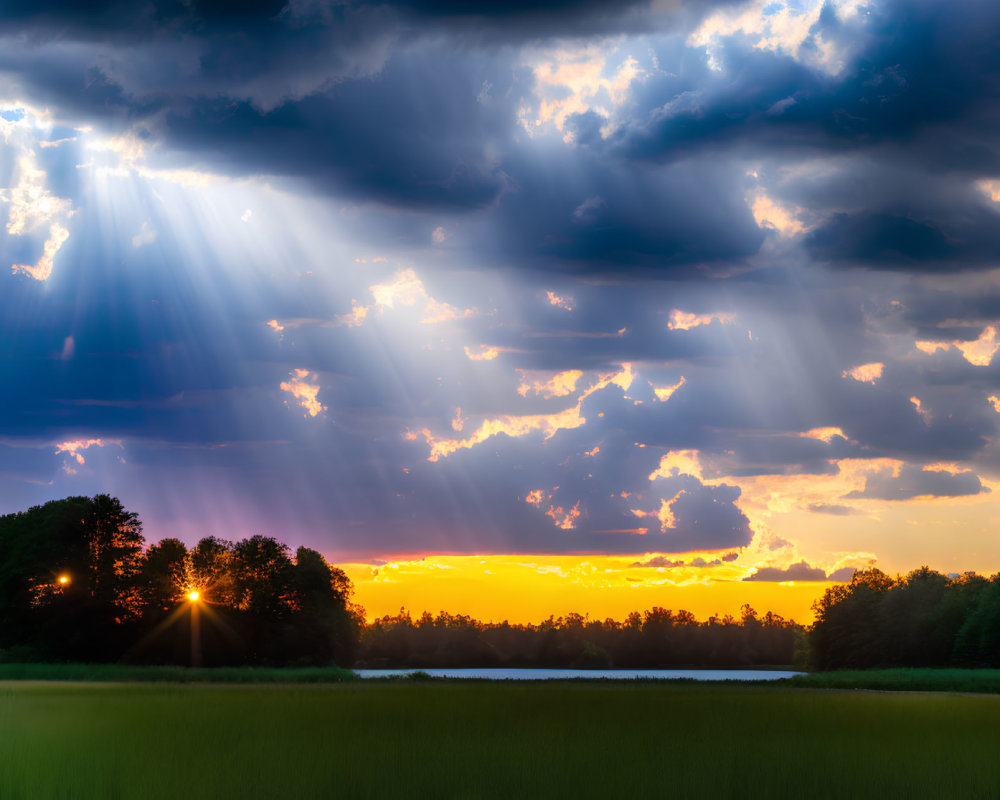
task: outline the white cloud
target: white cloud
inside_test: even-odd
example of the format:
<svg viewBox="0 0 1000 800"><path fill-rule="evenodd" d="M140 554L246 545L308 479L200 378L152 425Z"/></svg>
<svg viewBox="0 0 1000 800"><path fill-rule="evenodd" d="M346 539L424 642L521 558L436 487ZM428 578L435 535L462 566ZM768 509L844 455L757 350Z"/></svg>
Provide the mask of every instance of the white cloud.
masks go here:
<svg viewBox="0 0 1000 800"><path fill-rule="evenodd" d="M739 35L748 37L756 49L778 52L834 76L841 72L850 53L850 48L857 45L858 36L843 36L836 41L827 38L815 27L828 0L807 0L803 4L788 0L751 0L742 6L725 7L706 18L687 40L688 46L706 48L709 66L718 72L724 68L722 57L722 40ZM842 23L859 23L866 15L866 3L861 0L831 0L830 6Z"/></svg>
<svg viewBox="0 0 1000 800"><path fill-rule="evenodd" d="M134 248L139 248L145 245L153 243L157 239L158 233L150 224L148 221L144 221L141 226L139 233L134 236L131 241Z"/></svg>

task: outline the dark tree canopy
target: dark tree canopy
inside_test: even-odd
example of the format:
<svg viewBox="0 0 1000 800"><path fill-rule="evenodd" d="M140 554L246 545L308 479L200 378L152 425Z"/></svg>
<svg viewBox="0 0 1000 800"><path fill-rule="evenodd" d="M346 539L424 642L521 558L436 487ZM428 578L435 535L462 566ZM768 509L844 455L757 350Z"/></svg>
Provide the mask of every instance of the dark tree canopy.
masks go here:
<svg viewBox="0 0 1000 800"><path fill-rule="evenodd" d="M125 509L118 499L100 494L94 498L74 497L0 517L0 655L6 658L104 660L218 664L353 663L362 613L351 603L352 587L345 574L332 566L316 551L301 547L293 561L287 546L261 534L233 543L207 536L190 550L179 539L167 538L146 548L138 515Z"/></svg>
<svg viewBox="0 0 1000 800"><path fill-rule="evenodd" d="M399 615L383 617L368 625L362 633L361 656L367 666L408 667L502 666L507 667L570 667L575 668L791 665L805 633L802 627L769 613L762 617L745 605L741 619L714 616L701 623L687 610L674 611L659 607L631 614L624 620L592 620L574 612L558 619L551 617L537 625L515 625L508 623L484 623L467 616L440 613L436 618L426 613L416 620L403 610Z"/></svg>
<svg viewBox="0 0 1000 800"><path fill-rule="evenodd" d="M851 668L890 667L1000 666L1000 575L990 579L971 573L948 577L924 566L903 577L893 578L876 569L857 571L850 583L831 587L814 606L817 616L810 634L811 656L814 666L822 670Z"/></svg>

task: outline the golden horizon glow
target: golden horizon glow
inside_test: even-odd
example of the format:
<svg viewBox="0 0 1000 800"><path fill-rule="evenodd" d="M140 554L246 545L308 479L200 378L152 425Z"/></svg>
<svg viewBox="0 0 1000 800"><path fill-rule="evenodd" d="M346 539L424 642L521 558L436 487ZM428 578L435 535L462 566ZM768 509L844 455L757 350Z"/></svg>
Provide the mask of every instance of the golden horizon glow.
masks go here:
<svg viewBox="0 0 1000 800"><path fill-rule="evenodd" d="M700 620L728 614L738 617L745 602L762 614L770 611L803 624L813 621L812 605L833 582L784 582L742 581L755 569L722 560L719 554L673 554L667 562L662 556L546 555L429 555L421 559L394 561L382 564L349 563L340 565L355 586L355 600L364 608L367 621L399 613L403 607L415 618L424 612L465 614L485 622L538 623L549 617L580 613L592 618L624 620L632 611L642 612L656 606L690 611Z"/></svg>

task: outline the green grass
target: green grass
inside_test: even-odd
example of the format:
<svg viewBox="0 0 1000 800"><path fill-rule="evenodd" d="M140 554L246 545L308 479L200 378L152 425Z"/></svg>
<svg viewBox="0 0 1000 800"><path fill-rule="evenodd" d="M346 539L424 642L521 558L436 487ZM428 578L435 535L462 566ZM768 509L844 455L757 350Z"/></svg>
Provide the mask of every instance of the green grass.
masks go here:
<svg viewBox="0 0 1000 800"><path fill-rule="evenodd" d="M62 798L127 798L187 800L206 798L421 798L752 797L775 798L997 797L1000 792L1000 697L807 691L762 686L626 683L354 682L326 685L273 685L0 683L0 796L4 800Z"/></svg>
<svg viewBox="0 0 1000 800"><path fill-rule="evenodd" d="M175 666L135 666L115 664L50 663L0 663L0 681L63 681L108 682L231 683L329 683L358 680L354 672L334 667L276 668L232 667L204 669Z"/></svg>
<svg viewBox="0 0 1000 800"><path fill-rule="evenodd" d="M850 670L816 673L781 680L784 685L807 688L860 689L901 691L934 691L1000 694L1000 669L940 669L936 668L914 669L892 669Z"/></svg>

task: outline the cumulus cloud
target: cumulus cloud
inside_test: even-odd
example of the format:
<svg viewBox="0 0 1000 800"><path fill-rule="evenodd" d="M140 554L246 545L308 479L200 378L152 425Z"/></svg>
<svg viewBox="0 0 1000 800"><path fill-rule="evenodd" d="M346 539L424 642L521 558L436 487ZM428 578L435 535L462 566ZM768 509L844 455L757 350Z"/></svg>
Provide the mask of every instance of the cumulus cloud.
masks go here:
<svg viewBox="0 0 1000 800"><path fill-rule="evenodd" d="M875 384L881 377L885 365L879 362L860 365L844 371L841 375L845 378L850 378L858 382Z"/></svg>
<svg viewBox="0 0 1000 800"><path fill-rule="evenodd" d="M289 393L295 398L296 404L305 410L305 415L316 417L327 410L326 406L322 405L318 399L320 387L316 382L317 378L315 374L311 374L307 369L297 368L290 373L290 380L281 382L278 387L282 390Z"/></svg>
<svg viewBox="0 0 1000 800"><path fill-rule="evenodd" d="M837 582L849 582L852 578L856 570L856 567L844 567L833 571L828 575L827 580Z"/></svg>
<svg viewBox="0 0 1000 800"><path fill-rule="evenodd" d="M841 504L821 503L809 503L808 510L812 512L837 516L848 516L859 513L855 508Z"/></svg>
<svg viewBox="0 0 1000 800"><path fill-rule="evenodd" d="M15 263L11 264L13 273L19 272L39 281L47 281L51 274L55 257L70 236L66 224L73 212L71 200L55 195L49 186L47 172L38 166L37 160L28 143L23 136L16 146L20 153L15 170L16 180L12 186L0 190L0 200L8 204L8 219L5 228L8 235L15 237L41 238L41 253L33 263ZM37 116L25 112L22 119L38 124ZM4 138L9 141L12 137L8 134Z"/></svg>
<svg viewBox="0 0 1000 800"><path fill-rule="evenodd" d="M949 7L936 2L676 3L312 3L75 6L48 2L13 10L0 24L4 94L28 99L0 111L5 254L20 275L0 295L0 344L18 343L0 366L2 435L23 441L75 441L83 430L120 438L145 433L133 456L177 498L219 484L243 507L325 549L629 553L696 568L689 553L757 546L766 569L790 571L789 547L769 544L799 536L804 513L818 530L853 512L857 526L924 498L984 497L1000 470L996 447L999 226L996 50L1000 12L987 4ZM180 516L166 492L148 498L153 520ZM21 496L0 478L0 497L13 509ZM136 487L137 479L108 471L107 485ZM896 562L912 557L886 536ZM276 394L298 413L275 414ZM59 454L77 468L79 449Z"/></svg>
<svg viewBox="0 0 1000 800"><path fill-rule="evenodd" d="M763 581L772 582L795 581L825 581L829 579L824 569L811 566L804 560L784 568L764 566L759 568L753 573L742 580L749 581Z"/></svg>
<svg viewBox="0 0 1000 800"><path fill-rule="evenodd" d="M903 501L918 497L958 497L989 493L990 489L983 485L979 477L972 470L956 471L911 465L905 465L897 470L883 469L867 477L863 490L856 490L844 496L848 499L858 499L865 498L892 501Z"/></svg>

